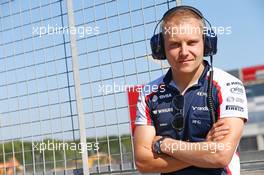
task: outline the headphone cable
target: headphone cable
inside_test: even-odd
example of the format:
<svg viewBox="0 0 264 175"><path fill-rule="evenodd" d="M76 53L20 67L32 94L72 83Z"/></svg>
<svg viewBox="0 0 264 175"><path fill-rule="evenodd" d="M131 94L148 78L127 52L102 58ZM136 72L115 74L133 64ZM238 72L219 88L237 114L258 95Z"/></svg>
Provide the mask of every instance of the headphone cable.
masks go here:
<svg viewBox="0 0 264 175"><path fill-rule="evenodd" d="M209 110L213 123L215 123L217 120L215 113L214 106L213 97L212 95L213 91L212 93L213 89L213 57L214 56L210 55L210 68L209 77L208 90L207 95L208 93L208 97L207 99Z"/></svg>

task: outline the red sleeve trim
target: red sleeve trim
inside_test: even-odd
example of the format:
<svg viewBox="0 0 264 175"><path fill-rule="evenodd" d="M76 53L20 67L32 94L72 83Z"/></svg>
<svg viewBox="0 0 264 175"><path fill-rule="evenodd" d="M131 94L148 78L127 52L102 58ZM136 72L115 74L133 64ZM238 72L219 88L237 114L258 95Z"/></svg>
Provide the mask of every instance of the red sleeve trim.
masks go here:
<svg viewBox="0 0 264 175"><path fill-rule="evenodd" d="M149 105L148 107L148 102L151 96L154 95L155 92L152 92L152 93L146 96L145 101L146 105L145 109L147 120L147 125L153 125L153 124L150 113L151 113L150 110Z"/></svg>

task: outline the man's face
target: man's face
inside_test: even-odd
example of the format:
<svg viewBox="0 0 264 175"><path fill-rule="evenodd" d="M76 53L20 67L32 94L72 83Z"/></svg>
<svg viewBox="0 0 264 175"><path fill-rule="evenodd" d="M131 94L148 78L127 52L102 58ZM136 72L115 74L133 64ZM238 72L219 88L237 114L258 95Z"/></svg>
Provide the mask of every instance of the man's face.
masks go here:
<svg viewBox="0 0 264 175"><path fill-rule="evenodd" d="M195 71L199 66L202 62L203 58L204 47L203 40L203 31L201 27L201 21L194 18L190 18L185 21L177 24L173 23L165 25L164 39L164 43L167 60L174 71L182 73L190 73ZM166 33L166 29L169 29Z"/></svg>

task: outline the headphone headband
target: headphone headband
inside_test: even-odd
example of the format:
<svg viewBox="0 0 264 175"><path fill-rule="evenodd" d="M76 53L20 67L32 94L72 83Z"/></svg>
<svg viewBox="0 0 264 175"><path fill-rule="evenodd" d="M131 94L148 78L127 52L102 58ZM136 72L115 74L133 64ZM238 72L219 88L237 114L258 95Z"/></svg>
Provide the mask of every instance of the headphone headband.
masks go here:
<svg viewBox="0 0 264 175"><path fill-rule="evenodd" d="M201 12L197 9L191 6L187 6L186 5L182 6L177 6L170 9L166 12L165 13L162 18L163 21L167 16L168 16L174 12L181 9L186 10L184 9L189 10L193 12L197 15L202 19L204 19L204 18Z"/></svg>

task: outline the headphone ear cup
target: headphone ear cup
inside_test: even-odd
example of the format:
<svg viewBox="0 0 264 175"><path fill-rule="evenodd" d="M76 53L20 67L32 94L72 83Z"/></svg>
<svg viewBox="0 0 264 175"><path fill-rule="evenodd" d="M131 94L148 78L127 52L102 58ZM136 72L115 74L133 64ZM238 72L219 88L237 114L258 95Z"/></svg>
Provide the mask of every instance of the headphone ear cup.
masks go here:
<svg viewBox="0 0 264 175"><path fill-rule="evenodd" d="M205 35L204 33L204 55L205 57L215 55L217 52L217 36L213 30L211 29L209 30L207 30Z"/></svg>
<svg viewBox="0 0 264 175"><path fill-rule="evenodd" d="M166 60L165 50L164 47L164 43L163 34L161 33L153 35L150 41L151 49L152 53L152 57L155 59L160 60Z"/></svg>

